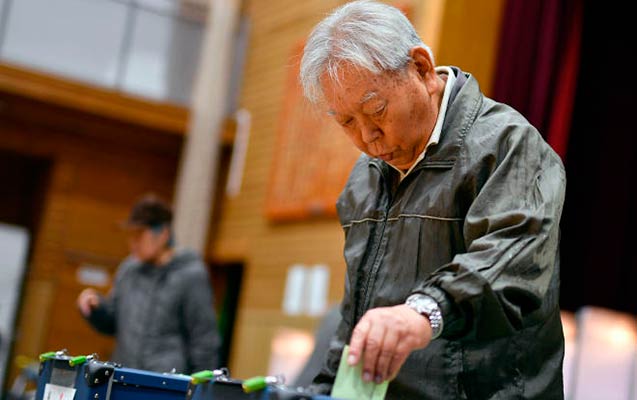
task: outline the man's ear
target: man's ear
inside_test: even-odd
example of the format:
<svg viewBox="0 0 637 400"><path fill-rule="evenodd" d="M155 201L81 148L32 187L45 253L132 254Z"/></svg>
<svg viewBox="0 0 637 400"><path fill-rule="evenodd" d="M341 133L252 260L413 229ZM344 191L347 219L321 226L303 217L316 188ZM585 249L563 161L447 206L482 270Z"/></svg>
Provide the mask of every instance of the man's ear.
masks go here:
<svg viewBox="0 0 637 400"><path fill-rule="evenodd" d="M420 46L416 46L411 49L409 53L413 67L420 78L427 86L430 92L435 91L436 73L434 64L430 54L426 49Z"/></svg>

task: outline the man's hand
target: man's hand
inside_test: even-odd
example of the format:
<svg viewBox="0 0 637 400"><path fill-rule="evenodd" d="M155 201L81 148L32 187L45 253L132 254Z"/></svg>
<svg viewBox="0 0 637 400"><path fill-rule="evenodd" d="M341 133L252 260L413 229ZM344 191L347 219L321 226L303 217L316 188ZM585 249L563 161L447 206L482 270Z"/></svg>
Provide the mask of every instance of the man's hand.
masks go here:
<svg viewBox="0 0 637 400"><path fill-rule="evenodd" d="M91 288L87 288L82 291L78 297L77 304L81 312L85 317L89 317L93 309L97 308L100 302L100 298L98 294L95 290Z"/></svg>
<svg viewBox="0 0 637 400"><path fill-rule="evenodd" d="M363 354L363 380L368 381L373 380L378 383L396 376L402 365L413 350L425 348L431 340L432 330L428 319L405 304L391 307L385 307L368 310L355 327L350 343L348 365L356 365Z"/></svg>

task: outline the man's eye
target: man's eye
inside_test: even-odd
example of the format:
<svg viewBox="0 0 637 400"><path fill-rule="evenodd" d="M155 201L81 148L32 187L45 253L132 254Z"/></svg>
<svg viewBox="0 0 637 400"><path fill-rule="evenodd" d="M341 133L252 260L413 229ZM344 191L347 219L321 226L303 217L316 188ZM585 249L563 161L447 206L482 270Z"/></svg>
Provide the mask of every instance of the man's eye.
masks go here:
<svg viewBox="0 0 637 400"><path fill-rule="evenodd" d="M377 116L381 115L385 110L387 105L383 104L375 110L374 115Z"/></svg>
<svg viewBox="0 0 637 400"><path fill-rule="evenodd" d="M353 118L350 118L346 120L341 123L341 125L346 126L350 126L352 124L353 120Z"/></svg>

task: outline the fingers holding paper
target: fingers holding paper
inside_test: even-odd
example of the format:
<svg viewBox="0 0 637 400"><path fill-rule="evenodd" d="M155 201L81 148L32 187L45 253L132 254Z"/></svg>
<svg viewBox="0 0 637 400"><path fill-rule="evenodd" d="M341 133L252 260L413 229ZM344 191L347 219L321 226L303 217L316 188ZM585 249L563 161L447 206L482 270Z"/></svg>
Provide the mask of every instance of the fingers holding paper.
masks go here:
<svg viewBox="0 0 637 400"><path fill-rule="evenodd" d="M363 380L381 382L394 377L411 352L426 347L431 340L432 332L429 320L406 305L399 305L391 307L384 307L368 310L355 327L351 338L349 351L348 364L354 365L362 361Z"/></svg>

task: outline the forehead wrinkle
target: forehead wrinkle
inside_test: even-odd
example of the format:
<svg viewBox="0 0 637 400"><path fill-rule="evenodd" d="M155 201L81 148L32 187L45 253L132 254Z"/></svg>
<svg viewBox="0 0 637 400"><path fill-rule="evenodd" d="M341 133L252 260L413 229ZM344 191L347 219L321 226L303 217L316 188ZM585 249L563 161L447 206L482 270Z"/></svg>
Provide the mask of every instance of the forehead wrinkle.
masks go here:
<svg viewBox="0 0 637 400"><path fill-rule="evenodd" d="M377 92L373 90L369 90L361 97L357 103L359 105L363 105L367 102L373 99L378 97L378 93ZM334 110L330 108L327 112L328 115L333 116L337 116L338 113Z"/></svg>
<svg viewBox="0 0 637 400"><path fill-rule="evenodd" d="M349 110L348 113L354 111L349 109L357 105L360 106L373 99L379 97L378 91L376 87L368 88L360 99L356 100L352 99L352 95L357 92L362 84L376 82L368 76L371 72L360 68L359 66L349 64L343 65L338 64L339 68L335 71L326 70L319 79L323 95L324 102L328 106L326 111L329 116L337 116L345 112L345 107ZM333 71L337 76L332 76Z"/></svg>

